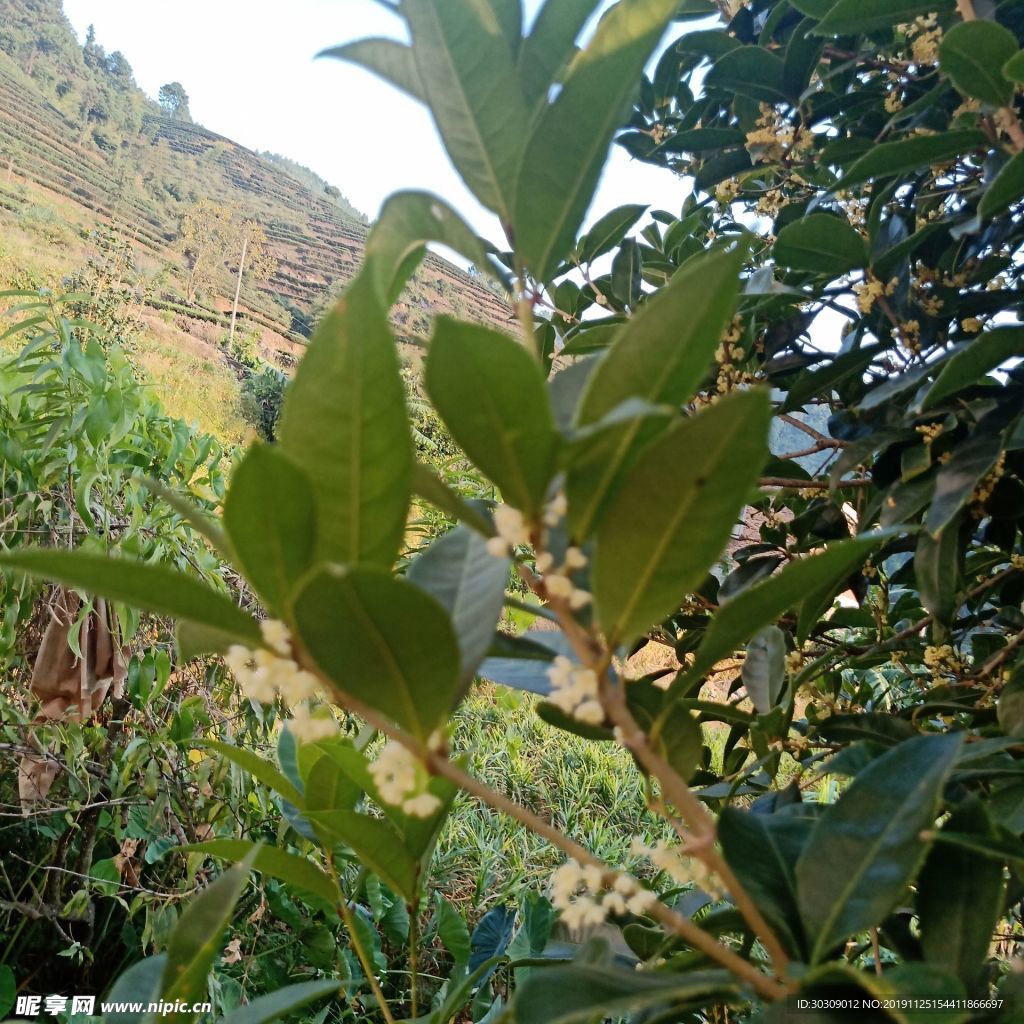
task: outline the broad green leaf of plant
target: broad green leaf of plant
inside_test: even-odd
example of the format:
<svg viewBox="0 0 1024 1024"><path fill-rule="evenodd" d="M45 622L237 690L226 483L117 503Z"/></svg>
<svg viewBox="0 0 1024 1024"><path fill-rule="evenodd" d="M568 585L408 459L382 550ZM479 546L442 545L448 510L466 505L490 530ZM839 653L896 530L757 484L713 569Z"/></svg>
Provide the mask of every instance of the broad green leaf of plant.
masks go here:
<svg viewBox="0 0 1024 1024"><path fill-rule="evenodd" d="M578 230L593 197L614 133L621 125L626 107L634 93L641 70L663 33L677 5L676 0L624 0L606 13L589 45L575 59L555 100L541 110L525 147L513 205L516 252L534 278L546 282L573 248Z"/></svg>
<svg viewBox="0 0 1024 1024"><path fill-rule="evenodd" d="M575 43L587 21L599 6L599 0L546 0L535 20L529 36L523 42L519 52L518 69L527 110L532 111L547 95L550 88L557 83L575 51Z"/></svg>
<svg viewBox="0 0 1024 1024"><path fill-rule="evenodd" d="M324 50L318 56L331 58L355 64L369 71L423 103L427 102L425 92L411 47L391 39L371 37Z"/></svg>
<svg viewBox="0 0 1024 1024"><path fill-rule="evenodd" d="M163 953L139 960L117 978L104 1000L112 1005L148 1004L159 1002L161 979L166 968L167 955ZM156 1019L156 1014L148 1012L141 1015L133 1010L109 1010L103 1014L103 1024L152 1024Z"/></svg>
<svg viewBox="0 0 1024 1024"><path fill-rule="evenodd" d="M437 599L451 618L461 655L461 677L464 685L468 685L490 646L504 606L505 592L511 563L508 559L496 558L488 552L483 538L465 526L459 526L436 540L411 563L407 578Z"/></svg>
<svg viewBox="0 0 1024 1024"><path fill-rule="evenodd" d="M767 457L767 434L772 410L766 394L760 391L733 392L697 416L683 420L650 445L632 467L600 523L596 537L593 579L595 605L602 628L614 645L627 644L678 607L678 602L698 585L723 548Z"/></svg>
<svg viewBox="0 0 1024 1024"><path fill-rule="evenodd" d="M251 866L255 870L271 876L319 897L332 905L336 905L340 897L337 887L330 877L312 862L306 858L272 846L260 846L248 840L225 838L220 838L186 845L176 848L182 853L194 852L225 860L238 861L252 854Z"/></svg>
<svg viewBox="0 0 1024 1024"><path fill-rule="evenodd" d="M742 670L742 677L745 688L758 713L767 714L776 706L785 682L785 635L777 626L766 626L757 632L748 643Z"/></svg>
<svg viewBox="0 0 1024 1024"><path fill-rule="evenodd" d="M403 539L410 497L413 452L397 353L371 279L360 275L350 287L336 309L321 324L297 370L286 396L279 433L282 450L309 475L317 500L317 560L392 565Z"/></svg>
<svg viewBox="0 0 1024 1024"><path fill-rule="evenodd" d="M761 46L751 45L733 48L720 57L708 73L707 84L709 88L723 89L760 101L775 103L786 99L786 89L784 79L784 62L781 57Z"/></svg>
<svg viewBox="0 0 1024 1024"><path fill-rule="evenodd" d="M780 231L773 251L776 262L795 270L838 276L867 265L867 250L863 239L846 221L828 214L813 214L790 222Z"/></svg>
<svg viewBox="0 0 1024 1024"><path fill-rule="evenodd" d="M718 835L724 857L758 907L772 926L790 954L798 958L804 955L804 939L799 919L795 866L809 834L811 823L808 819L793 816L752 813L728 805L720 814L718 826Z"/></svg>
<svg viewBox="0 0 1024 1024"><path fill-rule="evenodd" d="M916 906L919 914L922 950L926 961L958 976L970 992L976 990L1003 905L1004 891L1003 866L998 860L979 857L971 851L959 847L936 843L929 852L918 880ZM995 830L983 803L973 798L955 809L946 824L952 831L989 837Z"/></svg>
<svg viewBox="0 0 1024 1024"><path fill-rule="evenodd" d="M33 577L61 583L89 593L172 618L206 624L234 637L236 642L256 647L262 643L258 624L228 598L181 572L166 567L76 551L25 549L0 555L0 568L7 568Z"/></svg>
<svg viewBox="0 0 1024 1024"><path fill-rule="evenodd" d="M161 997L168 1002L201 1003L205 998L208 976L237 902L248 880L255 855L254 850L240 863L229 869L202 892L190 901L173 932L167 951L167 959L162 978ZM166 1018L179 1023L196 1020L200 1014L189 1011L170 1013Z"/></svg>
<svg viewBox="0 0 1024 1024"><path fill-rule="evenodd" d="M705 674L720 660L734 651L759 629L773 623L788 610L799 606L819 591L829 589L852 571L884 540L887 534L881 532L832 544L822 553L792 562L779 573L752 586L719 608L710 625L689 672L691 679Z"/></svg>
<svg viewBox="0 0 1024 1024"><path fill-rule="evenodd" d="M406 191L389 196L367 241L362 273L369 274L375 281L378 298L383 308L389 308L398 297L425 253L427 243L438 242L453 250L499 282L503 283L490 259L485 244L450 205L443 200L426 192Z"/></svg>
<svg viewBox="0 0 1024 1024"><path fill-rule="evenodd" d="M937 537L928 531L923 531L919 534L915 550L914 563L915 580L922 605L937 622L943 624L949 621L956 609L957 603L957 591L960 573L960 554L959 519L944 527Z"/></svg>
<svg viewBox="0 0 1024 1024"><path fill-rule="evenodd" d="M249 749L216 740L198 740L194 745L199 748L212 750L250 774L257 780L296 806L302 806L302 795L296 786L291 782L272 764Z"/></svg>
<svg viewBox="0 0 1024 1024"><path fill-rule="evenodd" d="M327 980L299 982L261 996L227 1014L220 1020L218 1024L267 1024L285 1017L290 1017L298 1011L318 1000L339 992L340 984L337 980Z"/></svg>
<svg viewBox="0 0 1024 1024"><path fill-rule="evenodd" d="M526 110L508 40L492 7L482 2L454 5L443 0L403 0L401 11L406 16L413 42L413 54L426 98L451 161L470 189L482 204L508 222L526 130Z"/></svg>
<svg viewBox="0 0 1024 1024"><path fill-rule="evenodd" d="M978 214L985 219L1000 215L1007 210L1024 195L1024 151L1014 155L1008 160L985 190L978 205Z"/></svg>
<svg viewBox="0 0 1024 1024"><path fill-rule="evenodd" d="M361 566L352 568L330 567L316 571L297 594L293 607L294 620L304 648L337 689L380 712L424 741L444 722L461 692L459 649L448 615L437 601L414 584L375 567Z"/></svg>
<svg viewBox="0 0 1024 1024"><path fill-rule="evenodd" d="M1006 106L1013 98L1014 84L1003 75L1002 68L1019 50L1015 36L1006 28L993 21L978 19L954 25L944 34L940 48L940 69L951 78L955 87L963 96L976 98L994 107Z"/></svg>
<svg viewBox="0 0 1024 1024"><path fill-rule="evenodd" d="M950 734L917 737L894 748L864 767L837 803L828 806L818 819L796 868L800 916L812 946L811 963L819 963L846 938L879 924L903 896L918 870L928 849L919 833L933 826L939 811L944 785L959 752L962 737Z"/></svg>
<svg viewBox="0 0 1024 1024"><path fill-rule="evenodd" d="M416 899L419 869L417 861L404 846L400 836L391 823L353 811L337 810L309 812L310 821L334 840L342 842L353 850L363 865L380 877L383 882L410 902Z"/></svg>
<svg viewBox="0 0 1024 1024"><path fill-rule="evenodd" d="M463 917L447 899L439 892L435 892L436 923L437 934L452 957L456 964L468 964L471 950L471 943L469 929Z"/></svg>
<svg viewBox="0 0 1024 1024"><path fill-rule="evenodd" d="M641 972L598 964L574 963L554 966L530 973L517 989L512 1004L512 1020L518 1024L588 1024L601 1016L626 1017L648 1009L678 1002L728 997L734 985L729 974L723 971L698 971L679 974L675 973Z"/></svg>
<svg viewBox="0 0 1024 1024"><path fill-rule="evenodd" d="M941 14L954 9L956 0L839 0L831 6L814 31L822 35L837 35L860 34L913 21L916 16L932 13Z"/></svg>
<svg viewBox="0 0 1024 1024"><path fill-rule="evenodd" d="M951 160L963 154L988 147L988 141L982 132L975 130L948 131L935 135L902 139L877 145L850 166L836 187L841 191L874 179L883 179L905 174L933 164Z"/></svg>
<svg viewBox="0 0 1024 1024"><path fill-rule="evenodd" d="M541 510L554 471L558 440L545 382L539 363L517 341L485 327L440 318L436 324L425 368L425 386L434 405L457 443L472 461L496 483L506 501L530 516Z"/></svg>
<svg viewBox="0 0 1024 1024"><path fill-rule="evenodd" d="M948 527L971 499L978 484L986 477L998 460L1003 446L1001 433L993 429L987 430L983 429L953 450L951 458L941 466L936 477L934 494L925 521L928 532L935 538Z"/></svg>
<svg viewBox="0 0 1024 1024"><path fill-rule="evenodd" d="M945 361L941 371L921 402L922 411L931 408L951 395L974 384L985 375L1001 366L1007 361L1024 355L1024 328L1014 327L1002 327L980 334Z"/></svg>
<svg viewBox="0 0 1024 1024"><path fill-rule="evenodd" d="M253 444L235 471L224 507L224 520L239 567L272 613L282 610L296 581L312 565L317 535L317 513L313 488L306 473L280 450L263 444Z"/></svg>
<svg viewBox="0 0 1024 1024"><path fill-rule="evenodd" d="M692 260L618 332L614 342L589 377L577 413L577 426L593 425L628 400L640 399L652 405L681 405L688 401L707 371L735 305L742 254L719 252ZM649 418L638 418L609 431L570 454L571 461L567 477L570 527L575 537L588 537L603 504L617 487L643 441L651 437ZM653 424L656 434L662 425Z"/></svg>
<svg viewBox="0 0 1024 1024"><path fill-rule="evenodd" d="M608 252L621 242L627 233L650 207L640 204L628 204L616 208L601 217L584 235L579 244L579 262L588 263ZM558 0L549 0L549 6L553 6Z"/></svg>

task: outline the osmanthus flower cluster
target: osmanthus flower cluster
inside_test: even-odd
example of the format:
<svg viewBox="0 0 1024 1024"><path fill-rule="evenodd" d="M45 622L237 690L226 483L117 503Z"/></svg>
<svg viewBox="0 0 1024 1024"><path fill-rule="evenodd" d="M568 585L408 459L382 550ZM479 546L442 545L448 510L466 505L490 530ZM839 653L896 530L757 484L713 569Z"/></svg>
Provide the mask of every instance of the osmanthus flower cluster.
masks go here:
<svg viewBox="0 0 1024 1024"><path fill-rule="evenodd" d="M610 873L596 864L583 864L570 858L553 872L550 883L551 903L560 911L563 923L571 929L600 924L610 915L619 916L630 914L642 915L657 901L656 895L626 873Z"/></svg>

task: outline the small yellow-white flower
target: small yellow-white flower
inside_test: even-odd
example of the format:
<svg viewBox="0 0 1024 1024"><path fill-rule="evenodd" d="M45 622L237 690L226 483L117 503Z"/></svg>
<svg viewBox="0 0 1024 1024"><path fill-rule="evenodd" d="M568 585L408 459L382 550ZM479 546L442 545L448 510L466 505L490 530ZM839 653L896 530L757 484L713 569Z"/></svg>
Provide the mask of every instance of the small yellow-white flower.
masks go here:
<svg viewBox="0 0 1024 1024"><path fill-rule="evenodd" d="M368 768L382 802L398 807L406 814L417 817L429 817L441 807L441 800L427 790L429 776L420 762L405 746L395 741L388 741Z"/></svg>
<svg viewBox="0 0 1024 1024"><path fill-rule="evenodd" d="M493 516L497 536L488 539L485 546L493 557L509 557L517 547L530 542L530 530L523 514L512 506L501 504L494 509Z"/></svg>

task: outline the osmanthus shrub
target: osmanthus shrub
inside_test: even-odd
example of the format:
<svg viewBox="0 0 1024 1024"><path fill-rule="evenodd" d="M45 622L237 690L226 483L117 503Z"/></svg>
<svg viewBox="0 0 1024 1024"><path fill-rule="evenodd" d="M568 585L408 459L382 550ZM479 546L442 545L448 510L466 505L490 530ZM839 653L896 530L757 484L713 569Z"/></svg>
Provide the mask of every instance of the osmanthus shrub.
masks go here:
<svg viewBox="0 0 1024 1024"><path fill-rule="evenodd" d="M597 0L548 0L526 33L516 0L400 0L410 43L370 38L329 52L372 69L428 106L452 161L475 196L503 222L510 251L491 252L442 199L412 191L391 197L372 232L363 269L315 336L288 393L277 444L251 447L231 481L218 547L258 593L270 618L261 625L218 594L173 571L67 552L19 552L4 564L178 616L182 657L221 651L252 698L292 705L287 775L241 750L220 748L280 792L293 827L327 856L258 849L259 870L296 873L351 918L333 858L353 855L415 909L437 832L459 787L538 832L566 853L550 893L569 926L618 925L626 946L587 943L573 960L535 953L507 1001L490 1003L488 1018L532 1022L723 1019L784 1020L789 996L888 999L876 1019L911 1020L910 999L939 1000L944 1020L1011 1020L1024 859L1023 488L1021 264L1024 140L1018 100L1024 8L991 0L620 0L590 30ZM545 820L472 778L448 740L449 716L479 674L542 692L538 710L554 726L627 749L648 781L648 799L679 838L605 864ZM503 496L496 508L466 502L415 460L387 311L430 242L444 244L511 287L520 317L517 336L440 318L425 363L425 389L454 441ZM693 179L681 216L665 211L621 207L580 230L615 136L636 156ZM414 494L461 521L397 575L395 567ZM495 633L512 572L534 591L557 630L515 637ZM479 965L415 1018L447 1022L491 969ZM380 757L337 735L335 704L389 737ZM674 649L679 670L636 679L626 658L645 643ZM163 974L164 993L202 976L196 966ZM669 28L677 32L648 78L642 73Z"/></svg>

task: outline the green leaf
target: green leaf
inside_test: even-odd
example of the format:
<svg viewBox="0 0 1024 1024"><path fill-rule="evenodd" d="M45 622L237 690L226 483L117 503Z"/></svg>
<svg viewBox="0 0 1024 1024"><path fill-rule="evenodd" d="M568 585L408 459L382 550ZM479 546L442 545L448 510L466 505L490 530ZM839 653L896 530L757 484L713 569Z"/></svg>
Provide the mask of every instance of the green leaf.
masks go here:
<svg viewBox="0 0 1024 1024"><path fill-rule="evenodd" d="M16 980L12 969L6 965L0 965L0 1016L5 1016L15 1007L17 989Z"/></svg>
<svg viewBox="0 0 1024 1024"><path fill-rule="evenodd" d="M815 29L818 35L834 35L861 34L913 21L914 17L930 13L942 14L955 8L955 0L837 0Z"/></svg>
<svg viewBox="0 0 1024 1024"><path fill-rule="evenodd" d="M642 260L639 246L635 239L627 239L622 244L615 256L612 265L612 293L626 305L631 307L635 305L641 294L642 273Z"/></svg>
<svg viewBox="0 0 1024 1024"><path fill-rule="evenodd" d="M978 207L978 213L984 220L1000 215L1007 210L1024 195L1024 151L1014 155L1006 162L982 194Z"/></svg>
<svg viewBox="0 0 1024 1024"><path fill-rule="evenodd" d="M1002 434L983 425L980 430L955 448L950 459L940 467L936 478L934 495L928 509L926 520L926 529L935 538L951 524L971 498L977 485L986 477L998 460L1003 449Z"/></svg>
<svg viewBox="0 0 1024 1024"><path fill-rule="evenodd" d="M439 602L418 587L379 568L361 566L351 568L331 567L318 570L299 592L292 611L305 649L341 693L347 693L385 715L425 741L446 719L462 688L459 676L460 655L449 618Z"/></svg>
<svg viewBox="0 0 1024 1024"><path fill-rule="evenodd" d="M767 626L757 632L747 645L747 650L742 669L742 677L747 693L759 714L767 714L776 706L785 682L785 634L775 626Z"/></svg>
<svg viewBox="0 0 1024 1024"><path fill-rule="evenodd" d="M173 508L194 530L207 539L213 549L226 557L231 558L230 545L218 521L213 516L161 482L150 478L142 478L141 483L151 492Z"/></svg>
<svg viewBox="0 0 1024 1024"><path fill-rule="evenodd" d="M541 510L554 469L558 438L540 365L516 340L485 327L438 318L426 364L424 381L431 400L459 446L499 487L505 500L530 516Z"/></svg>
<svg viewBox="0 0 1024 1024"><path fill-rule="evenodd" d="M252 868L311 893L335 906L341 897L337 887L330 877L312 862L304 857L278 848L258 845L248 840L224 838L175 847L178 852L201 853L208 856L238 862L251 855L250 863Z"/></svg>
<svg viewBox="0 0 1024 1024"><path fill-rule="evenodd" d="M182 664L202 656L216 654L221 655L226 654L229 648L238 642L238 638L233 634L205 626L199 623L184 621L178 621L175 626L175 637L177 656Z"/></svg>
<svg viewBox="0 0 1024 1024"><path fill-rule="evenodd" d="M258 624L228 598L187 575L168 567L76 551L26 549L0 555L0 567L11 569L34 577L62 583L89 593L172 618L201 623L231 635L239 643L258 647L262 642Z"/></svg>
<svg viewBox="0 0 1024 1024"><path fill-rule="evenodd" d="M915 551L914 568L916 582L922 605L939 623L947 623L955 613L960 570L960 554L959 523L951 524L943 529L937 538L928 531L924 531L919 535Z"/></svg>
<svg viewBox="0 0 1024 1024"><path fill-rule="evenodd" d="M376 296L370 276L355 279L336 309L324 319L298 368L285 399L280 430L281 448L307 473L316 493L318 529L317 560L392 564L403 540L410 496L413 453L399 363L383 309Z"/></svg>
<svg viewBox="0 0 1024 1024"><path fill-rule="evenodd" d="M921 403L922 411L931 408L949 396L974 384L985 375L1010 360L1024 355L1024 328L1014 327L1003 327L982 333L946 360L941 371Z"/></svg>
<svg viewBox="0 0 1024 1024"><path fill-rule="evenodd" d="M189 902L176 925L167 949L167 959L162 978L161 996L166 1001L193 1004L203 1001L206 997L208 976L237 902L249 878L254 853L250 853L243 862L231 868ZM192 1021L198 1018L198 1012L170 1013L165 1019L175 1021Z"/></svg>
<svg viewBox="0 0 1024 1024"><path fill-rule="evenodd" d="M427 244L431 242L441 243L468 260L482 272L489 274L500 283L504 283L491 262L486 245L453 208L443 200L426 192L404 191L392 195L386 201L367 241L362 272L371 275L376 284L377 295L382 307L387 308L396 300L425 253Z"/></svg>
<svg viewBox="0 0 1024 1024"><path fill-rule="evenodd" d="M721 812L718 824L718 836L725 859L755 903L775 930L788 951L797 958L802 958L804 941L799 918L795 866L812 827L808 819L785 815L770 815L747 812L728 805Z"/></svg>
<svg viewBox="0 0 1024 1024"><path fill-rule="evenodd" d="M629 204L618 207L601 217L581 239L579 247L579 260L584 263L588 263L619 245L628 232L648 210L650 206L639 204ZM557 0L549 0L548 7L554 6Z"/></svg>
<svg viewBox="0 0 1024 1024"><path fill-rule="evenodd" d="M512 1005L512 1020L518 1024L586 1024L607 1017L621 1018L652 1008L690 1000L710 1000L716 997L729 997L735 985L726 971L697 971L681 974L628 970L606 965L577 962L531 971L517 988Z"/></svg>
<svg viewBox="0 0 1024 1024"><path fill-rule="evenodd" d="M629 642L677 608L680 600L697 587L723 548L767 457L767 435L771 412L767 394L758 391L732 393L698 415L683 420L646 449L627 476L598 527L593 576L595 602L602 628L615 645Z"/></svg>
<svg viewBox="0 0 1024 1024"><path fill-rule="evenodd" d="M775 103L786 99L787 95L784 83L784 62L781 57L758 45L748 45L734 48L720 57L708 73L706 83L708 88L719 89L764 102Z"/></svg>
<svg viewBox="0 0 1024 1024"><path fill-rule="evenodd" d="M916 904L920 922L921 944L926 962L950 971L962 980L969 991L976 990L1003 904L1003 866L998 860L981 858L971 851L937 843L932 847L918 880ZM994 830L984 806L975 799L956 808L945 826L952 830L989 836Z"/></svg>
<svg viewBox="0 0 1024 1024"><path fill-rule="evenodd" d="M878 924L896 906L915 876L928 848L919 833L932 827L939 811L944 785L960 749L960 735L932 735L908 740L873 761L857 775L849 789L820 815L796 867L800 915L813 946L811 962L820 962L843 940Z"/></svg>
<svg viewBox="0 0 1024 1024"><path fill-rule="evenodd" d="M1018 52L1005 64L1002 70L1004 75L1015 82L1021 83L1024 82L1024 52Z"/></svg>
<svg viewBox="0 0 1024 1024"><path fill-rule="evenodd" d="M254 444L234 472L224 507L224 521L240 568L271 612L282 609L296 581L312 564L317 532L315 497L308 475L278 449L262 444Z"/></svg>
<svg viewBox="0 0 1024 1024"><path fill-rule="evenodd" d="M511 561L505 558L496 558L488 552L483 538L465 526L459 526L436 540L412 562L407 573L407 578L437 599L450 616L461 654L461 676L464 686L468 684L488 651L503 609Z"/></svg>
<svg viewBox="0 0 1024 1024"><path fill-rule="evenodd" d="M251 750L216 740L196 740L193 745L198 748L212 750L249 773L254 778L295 805L301 807L303 802L301 792L282 773L269 762Z"/></svg>
<svg viewBox="0 0 1024 1024"><path fill-rule="evenodd" d="M1008 736L1024 736L1024 677L1017 675L1005 684L1000 692L997 703L997 716L1000 729Z"/></svg>
<svg viewBox="0 0 1024 1024"><path fill-rule="evenodd" d="M812 18L819 19L825 17L829 10L836 4L837 0L790 0L790 6L794 8L799 12Z"/></svg>
<svg viewBox="0 0 1024 1024"><path fill-rule="evenodd" d="M378 876L383 882L410 902L416 900L418 885L418 862L403 845L401 837L390 822L352 811L308 811L308 819L334 839L350 847L364 866Z"/></svg>
<svg viewBox="0 0 1024 1024"><path fill-rule="evenodd" d="M266 1024L290 1015L316 1001L330 995L339 993L340 983L335 980L318 980L296 983L259 997L246 1005L240 1006L220 1019L219 1024Z"/></svg>
<svg viewBox="0 0 1024 1024"><path fill-rule="evenodd" d="M116 979L106 997L108 1005L121 1005L142 1004L146 1006L159 1001L161 991L160 986L167 960L166 953L142 959L129 968ZM152 1024L156 1019L155 1012L142 1014L135 1010L124 1009L119 1011L107 1010L103 1016L103 1024Z"/></svg>
<svg viewBox="0 0 1024 1024"><path fill-rule="evenodd" d="M471 951L470 933L464 917L439 892L435 892L436 924L437 934L457 965L468 964Z"/></svg>
<svg viewBox="0 0 1024 1024"><path fill-rule="evenodd" d="M574 59L571 69L555 101L542 110L526 145L513 206L516 251L535 279L546 282L573 248L578 230L595 191L613 135L621 125L645 63L658 42L677 6L676 0L625 0L606 13L588 47Z"/></svg>
<svg viewBox="0 0 1024 1024"><path fill-rule="evenodd" d="M945 32L940 47L940 68L951 80L962 96L975 98L995 107L1008 105L1013 98L1014 86L1004 75L1001 69L1019 50L1015 36L1006 28L993 21L978 19L957 24Z"/></svg>
<svg viewBox="0 0 1024 1024"><path fill-rule="evenodd" d="M988 141L982 132L975 130L949 131L934 135L913 137L876 145L851 165L839 183L835 186L835 190L844 190L871 180L877 180L910 173L922 168L954 159L967 152L988 148ZM863 0L855 0L859 5Z"/></svg>
<svg viewBox="0 0 1024 1024"><path fill-rule="evenodd" d="M831 215L818 213L792 221L780 231L773 251L776 262L795 270L825 274L831 277L840 276L852 270L865 267L868 261L866 244L863 239L846 221Z"/></svg>
<svg viewBox="0 0 1024 1024"><path fill-rule="evenodd" d="M759 629L774 622L787 611L800 605L817 592L828 589L846 576L870 554L887 536L883 531L854 539L831 544L820 554L793 561L778 574L753 585L719 608L708 628L703 642L697 651L695 661L688 674L692 679L705 674L720 660L733 652L749 637Z"/></svg>
<svg viewBox="0 0 1024 1024"><path fill-rule="evenodd" d="M453 5L445 0L404 0L402 8L412 36L413 54L427 101L451 161L479 202L508 221L526 131L526 110L508 41L494 12L481 3Z"/></svg>
<svg viewBox="0 0 1024 1024"><path fill-rule="evenodd" d="M519 75L527 108L531 110L547 97L550 88L560 80L561 75L575 51L575 42L586 23L599 5L599 0L547 0L537 15L529 36L523 41L518 58Z"/></svg>
<svg viewBox="0 0 1024 1024"><path fill-rule="evenodd" d="M685 405L707 372L723 331L733 313L743 254L719 252L693 259L619 331L613 343L589 377L577 414L578 426L594 425L630 399L640 399L652 405ZM573 452L567 478L570 524L573 534L581 539L589 535L602 506L619 484L642 444L661 429L661 423L652 425L649 419L640 417L607 431Z"/></svg>
<svg viewBox="0 0 1024 1024"><path fill-rule="evenodd" d="M352 63L364 68L423 103L428 102L411 47L388 38L367 38L324 50L318 56Z"/></svg>

